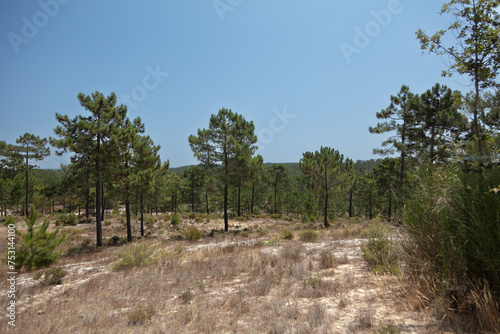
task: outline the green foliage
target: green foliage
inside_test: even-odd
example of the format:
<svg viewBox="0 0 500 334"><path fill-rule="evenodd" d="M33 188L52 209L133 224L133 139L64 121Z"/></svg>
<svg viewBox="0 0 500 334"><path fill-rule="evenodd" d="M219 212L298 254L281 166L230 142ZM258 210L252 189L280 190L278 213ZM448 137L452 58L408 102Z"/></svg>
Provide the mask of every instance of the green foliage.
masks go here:
<svg viewBox="0 0 500 334"><path fill-rule="evenodd" d="M292 240L294 238L294 234L291 230L287 229L283 229L281 233L281 239L288 240Z"/></svg>
<svg viewBox="0 0 500 334"><path fill-rule="evenodd" d="M195 227L191 227L186 231L184 233L184 237L189 241L195 241L201 239L203 236L203 232Z"/></svg>
<svg viewBox="0 0 500 334"><path fill-rule="evenodd" d="M174 226L179 226L180 224L180 218L178 213L176 212L174 212L171 218L171 225Z"/></svg>
<svg viewBox="0 0 500 334"><path fill-rule="evenodd" d="M118 251L116 253L118 260L114 263L113 267L115 270L119 270L130 269L136 267L143 266L147 266L153 264L157 260L154 255L156 250L151 243L144 241L136 243L131 243L124 246Z"/></svg>
<svg viewBox="0 0 500 334"><path fill-rule="evenodd" d="M262 236L267 234L269 232L265 230L259 227L260 228L257 228L256 232L258 236Z"/></svg>
<svg viewBox="0 0 500 334"><path fill-rule="evenodd" d="M375 223L368 227L367 234L368 242L362 245L361 249L363 253L363 257L375 274L380 274L389 273L395 275L399 274L399 269L397 265L398 259L392 243L387 236L388 230L382 223Z"/></svg>
<svg viewBox="0 0 500 334"><path fill-rule="evenodd" d="M316 242L318 235L315 231L308 229L306 230L301 232L299 236L300 240L304 242L312 242L312 243Z"/></svg>
<svg viewBox="0 0 500 334"><path fill-rule="evenodd" d="M483 281L488 283L492 290L496 291L500 289L500 237L500 194L496 189L500 188L500 169L496 166L489 168L477 166L468 172L453 166L445 167L433 167L421 170L415 182L416 186L407 197L404 219L411 236L411 242L406 248L406 252L414 260L412 264L418 268L424 267L448 281L461 280L465 275L471 281Z"/></svg>
<svg viewBox="0 0 500 334"><path fill-rule="evenodd" d="M65 234L59 237L59 228L49 234L47 231L50 222L46 217L41 225L36 223L37 213L33 205L32 207L29 218L25 218L27 229L26 233L22 234L17 229L15 233L21 237L16 246L16 268L24 268L31 271L32 269L46 267L58 260L62 252L56 250L65 241Z"/></svg>
<svg viewBox="0 0 500 334"><path fill-rule="evenodd" d="M317 190L320 195L325 199L323 201L324 221L325 228L329 226L328 218L329 203L330 189L332 189L338 177L347 167L352 165L352 161L348 159L344 162L344 156L332 148L328 147L321 147L319 151L303 153L303 157L300 161L300 168L307 177L304 181L307 185Z"/></svg>
<svg viewBox="0 0 500 334"><path fill-rule="evenodd" d="M44 279L43 282L49 285L58 285L62 284L62 280L68 272L64 271L61 267L55 267L49 269L45 271L44 275Z"/></svg>
<svg viewBox="0 0 500 334"><path fill-rule="evenodd" d="M78 224L78 219L76 215L74 214L66 214L62 213L57 215L55 225L58 226L74 226Z"/></svg>
<svg viewBox="0 0 500 334"><path fill-rule="evenodd" d="M196 136L192 134L189 138L189 143L192 150L197 159L207 168L218 170L224 185L224 228L227 232L229 227L228 218L228 189L231 176L241 175L240 167L250 160L256 149L257 138L254 133L255 127L252 121L247 121L244 117L225 108L221 108L217 115L211 115L208 129L199 129ZM220 167L216 168L218 163L220 163Z"/></svg>

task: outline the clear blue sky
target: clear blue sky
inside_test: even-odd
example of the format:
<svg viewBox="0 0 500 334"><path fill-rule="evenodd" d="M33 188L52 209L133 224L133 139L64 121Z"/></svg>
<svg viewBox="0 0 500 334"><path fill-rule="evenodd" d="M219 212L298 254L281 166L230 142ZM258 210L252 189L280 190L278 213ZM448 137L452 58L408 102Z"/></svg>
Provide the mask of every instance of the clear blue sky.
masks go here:
<svg viewBox="0 0 500 334"><path fill-rule="evenodd" d="M419 27L432 33L446 26L450 19L437 15L442 3L435 0L360 0L356 1L240 0L159 0L143 1L121 0L54 0L26 1L3 0L0 4L0 90L1 140L12 143L23 133L28 132L44 137L52 136L57 123L54 116L56 112L72 116L86 113L76 98L79 92L89 95L97 90L105 94L115 92L121 102L128 105L130 118L141 117L146 126L146 131L161 148L161 160L169 159L173 167L196 163L188 144L188 136L208 125L209 117L224 106L254 122L265 162L298 162L305 151L314 151L323 146L333 147L354 160L374 158L372 150L380 145L385 136L369 134L368 127L377 124L375 113L388 106L390 95L396 94L404 83L414 92L421 93L439 82L464 92L470 90L466 77L441 78L441 72L446 66L444 60L432 55L422 55L414 33ZM56 168L67 160L53 155L39 165L43 168ZM359 36L359 31L369 31L368 39Z"/></svg>

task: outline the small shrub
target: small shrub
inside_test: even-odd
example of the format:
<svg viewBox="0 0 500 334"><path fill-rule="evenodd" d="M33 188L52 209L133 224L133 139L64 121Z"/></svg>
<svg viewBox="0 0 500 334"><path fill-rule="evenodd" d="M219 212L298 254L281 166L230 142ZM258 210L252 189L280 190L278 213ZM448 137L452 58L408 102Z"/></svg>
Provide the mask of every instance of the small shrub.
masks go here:
<svg viewBox="0 0 500 334"><path fill-rule="evenodd" d="M163 217L163 220L166 222L170 221L172 217L171 215L167 214L166 213Z"/></svg>
<svg viewBox="0 0 500 334"><path fill-rule="evenodd" d="M78 219L76 215L74 214L68 214L70 215L64 214L59 214L58 216L57 214L55 225L58 226L74 226L78 224Z"/></svg>
<svg viewBox="0 0 500 334"><path fill-rule="evenodd" d="M318 235L315 231L309 229L300 233L300 240L304 242L316 242Z"/></svg>
<svg viewBox="0 0 500 334"><path fill-rule="evenodd" d="M88 218L79 218L78 220L78 224L90 224L92 223L92 219L90 217Z"/></svg>
<svg viewBox="0 0 500 334"><path fill-rule="evenodd" d="M272 246L276 244L280 244L278 243L282 240L281 239L280 237L273 237L273 238L265 243L268 246Z"/></svg>
<svg viewBox="0 0 500 334"><path fill-rule="evenodd" d="M87 253L91 253L95 251L96 249L96 247L91 245L87 243L80 243L82 244L78 247L69 248L66 252L66 256L70 256L82 254Z"/></svg>
<svg viewBox="0 0 500 334"><path fill-rule="evenodd" d="M16 246L16 263L15 265L17 269L25 267L28 270L35 268L47 267L58 260L62 252L56 249L64 242L66 234L59 236L59 228L50 233L47 232L50 222L46 217L41 225L36 223L37 213L34 206L32 206L29 218L25 218L27 229L26 233L22 234L17 230L15 232L20 238ZM14 223L14 219L10 217L6 220L9 224Z"/></svg>
<svg viewBox="0 0 500 334"><path fill-rule="evenodd" d="M247 231L243 231L239 234L243 237L248 237L249 236L249 232Z"/></svg>
<svg viewBox="0 0 500 334"><path fill-rule="evenodd" d="M132 243L122 247L119 251L116 252L117 257L118 261L114 263L113 268L116 270L120 270L127 269L140 266L145 266L153 264L156 260L154 256L155 250L152 245L148 242L143 241L138 243Z"/></svg>
<svg viewBox="0 0 500 334"><path fill-rule="evenodd" d="M195 241L201 239L204 233L195 227L191 227L185 232L184 233L184 237L189 241Z"/></svg>
<svg viewBox="0 0 500 334"><path fill-rule="evenodd" d="M57 267L46 270L44 274L44 280L43 282L49 285L57 285L62 284L62 281L63 277L68 273L65 271L60 267Z"/></svg>
<svg viewBox="0 0 500 334"><path fill-rule="evenodd" d="M271 217L273 219L281 219L281 215L279 214L272 214Z"/></svg>
<svg viewBox="0 0 500 334"><path fill-rule="evenodd" d="M244 216L237 216L239 217L235 217L234 220L242 222L244 221L248 221L248 217Z"/></svg>
<svg viewBox="0 0 500 334"><path fill-rule="evenodd" d="M267 234L269 232L265 230L259 227L260 228L257 228L256 232L258 236L263 236Z"/></svg>
<svg viewBox="0 0 500 334"><path fill-rule="evenodd" d="M141 325L145 323L147 321L151 319L154 314L154 310L150 307L143 307L133 311L128 315L129 325Z"/></svg>
<svg viewBox="0 0 500 334"><path fill-rule="evenodd" d="M294 237L294 235L292 231L287 229L283 229L285 230L282 230L281 235L281 239L290 240L292 240Z"/></svg>
<svg viewBox="0 0 500 334"><path fill-rule="evenodd" d="M177 212L174 212L171 219L171 225L174 226L179 226L180 224L180 218Z"/></svg>
<svg viewBox="0 0 500 334"><path fill-rule="evenodd" d="M320 252L320 256L319 265L320 269L329 269L337 267L339 263L338 259L332 254L332 252L325 250L324 250Z"/></svg>
<svg viewBox="0 0 500 334"><path fill-rule="evenodd" d="M314 289L318 289L322 287L323 285L323 280L320 275L315 276L317 277L311 277L307 280L307 284Z"/></svg>
<svg viewBox="0 0 500 334"><path fill-rule="evenodd" d="M189 290L184 291L179 297L184 304L188 304L193 298L194 297L193 293Z"/></svg>
<svg viewBox="0 0 500 334"><path fill-rule="evenodd" d="M113 235L111 238L112 243L115 245L117 245L119 243L120 239L120 237L116 235Z"/></svg>
<svg viewBox="0 0 500 334"><path fill-rule="evenodd" d="M398 334L401 332L400 329L395 326L391 324L392 325L385 326L380 328L375 331L375 334Z"/></svg>
<svg viewBox="0 0 500 334"><path fill-rule="evenodd" d="M398 259L391 241L387 237L387 230L381 223L377 223L371 225L367 231L368 242L362 245L361 249L363 253L363 257L368 264L372 269L373 273L378 274L383 274L387 273L395 275L399 274L399 269L397 265Z"/></svg>
<svg viewBox="0 0 500 334"><path fill-rule="evenodd" d="M301 254L304 248L300 245L301 246L284 247L281 251L281 256L285 259L296 261L300 260L301 256Z"/></svg>
<svg viewBox="0 0 500 334"><path fill-rule="evenodd" d="M104 226L110 226L112 224L111 221L104 221L103 224L104 222Z"/></svg>

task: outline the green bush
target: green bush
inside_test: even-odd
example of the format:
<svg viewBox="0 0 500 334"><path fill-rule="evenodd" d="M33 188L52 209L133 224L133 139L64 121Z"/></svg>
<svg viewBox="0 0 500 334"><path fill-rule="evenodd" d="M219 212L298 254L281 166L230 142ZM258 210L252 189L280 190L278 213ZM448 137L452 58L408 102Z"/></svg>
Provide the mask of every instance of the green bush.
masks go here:
<svg viewBox="0 0 500 334"><path fill-rule="evenodd" d="M500 193L495 190L500 185L500 170L499 166L485 167L471 165L469 171L463 170L456 166L439 167L435 166L420 170L416 177L414 188L406 197L403 219L410 234L411 239L404 249L413 266L427 268L448 282L466 277L471 281L482 281L488 283L492 291L500 291Z"/></svg>
<svg viewBox="0 0 500 334"><path fill-rule="evenodd" d="M248 217L244 216L237 216L239 217L235 217L234 220L242 222L244 221L248 221Z"/></svg>
<svg viewBox="0 0 500 334"><path fill-rule="evenodd" d="M49 285L57 285L62 284L62 280L67 273L68 272L64 271L61 267L57 267L46 270L44 274L44 283L48 284Z"/></svg>
<svg viewBox="0 0 500 334"><path fill-rule="evenodd" d="M268 232L265 230L259 227L260 228L257 228L256 232L258 236L262 236L267 234Z"/></svg>
<svg viewBox="0 0 500 334"><path fill-rule="evenodd" d="M21 237L18 241L16 247L16 254L15 265L17 269L24 268L30 270L34 268L41 268L46 267L57 261L62 253L56 249L65 241L65 234L59 237L59 228L50 233L47 232L50 222L46 217L41 225L36 223L37 213L34 206L32 205L29 218L25 218L27 229L26 233L23 234L16 230L16 234ZM6 220L10 223L14 223L14 219L10 217Z"/></svg>
<svg viewBox="0 0 500 334"><path fill-rule="evenodd" d="M180 218L177 212L174 212L171 218L171 225L174 226L179 226L180 224Z"/></svg>
<svg viewBox="0 0 500 334"><path fill-rule="evenodd" d="M204 233L195 227L191 227L186 231L184 233L184 237L189 241L195 241L201 239Z"/></svg>
<svg viewBox="0 0 500 334"><path fill-rule="evenodd" d="M156 258L154 257L155 249L151 243L144 241L136 243L132 243L124 246L118 251L116 253L118 260L114 263L113 268L116 270L130 269L130 268L142 266L147 266L152 264L156 262Z"/></svg>
<svg viewBox="0 0 500 334"><path fill-rule="evenodd" d="M315 231L308 229L309 230L302 231L300 234L300 240L304 242L316 242L318 235Z"/></svg>
<svg viewBox="0 0 500 334"><path fill-rule="evenodd" d="M74 226L78 224L78 219L76 215L74 214L58 214L56 218L56 223L55 221L56 226Z"/></svg>
<svg viewBox="0 0 500 334"><path fill-rule="evenodd" d="M294 234L291 230L287 229L283 229L281 233L281 239L292 240L294 238Z"/></svg>
<svg viewBox="0 0 500 334"><path fill-rule="evenodd" d="M382 223L374 223L367 229L367 236L368 240L365 244L361 246L363 257L370 267L373 273L378 274L390 273L395 275L399 274L399 269L397 265L398 259L392 243L387 236L388 230Z"/></svg>

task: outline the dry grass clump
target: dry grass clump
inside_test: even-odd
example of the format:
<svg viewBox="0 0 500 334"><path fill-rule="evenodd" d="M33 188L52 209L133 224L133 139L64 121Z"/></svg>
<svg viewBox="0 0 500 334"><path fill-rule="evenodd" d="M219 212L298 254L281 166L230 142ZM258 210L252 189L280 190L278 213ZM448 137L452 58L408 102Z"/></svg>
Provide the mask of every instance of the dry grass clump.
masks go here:
<svg viewBox="0 0 500 334"><path fill-rule="evenodd" d="M370 312L369 308L358 313L353 322L350 324L349 329L350 332L357 332L365 330L370 329L374 326L374 320L371 311Z"/></svg>
<svg viewBox="0 0 500 334"><path fill-rule="evenodd" d="M318 235L314 230L308 229L309 230L302 231L300 234L300 240L304 242L308 242L313 243L317 241Z"/></svg>
<svg viewBox="0 0 500 334"><path fill-rule="evenodd" d="M321 250L320 255L319 266L320 270L328 269L332 269L336 268L339 263L339 261L331 251L325 250Z"/></svg>
<svg viewBox="0 0 500 334"><path fill-rule="evenodd" d="M153 264L156 260L154 256L155 252L155 249L151 243L146 241L142 241L137 243L132 243L123 247L118 251L116 253L118 260L113 266L114 269L117 270L129 269L134 267L143 266L147 266Z"/></svg>

